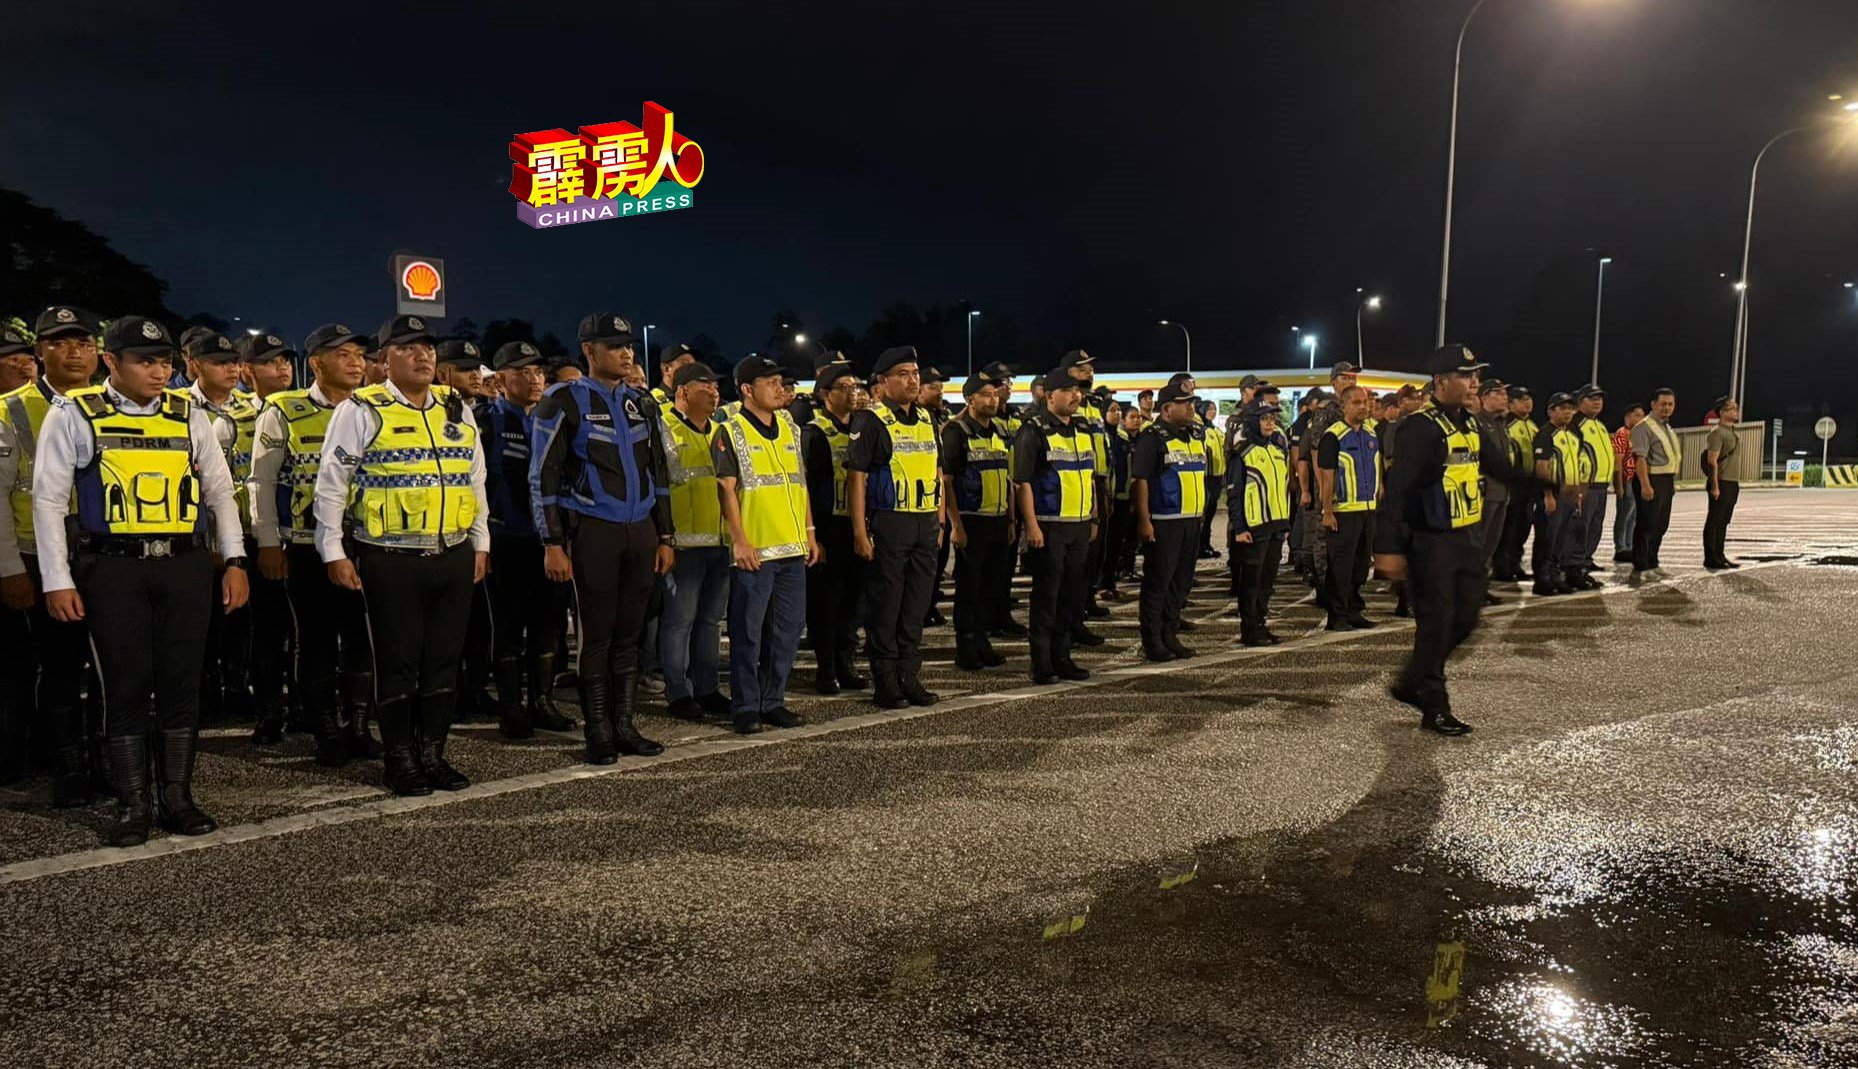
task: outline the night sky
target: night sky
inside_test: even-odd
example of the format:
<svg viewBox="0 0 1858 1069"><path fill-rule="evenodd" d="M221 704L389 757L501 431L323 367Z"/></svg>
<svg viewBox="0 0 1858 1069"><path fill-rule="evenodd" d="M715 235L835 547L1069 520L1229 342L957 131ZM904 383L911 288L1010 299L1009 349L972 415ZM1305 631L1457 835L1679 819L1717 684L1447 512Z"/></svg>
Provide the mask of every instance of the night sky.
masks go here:
<svg viewBox="0 0 1858 1069"><path fill-rule="evenodd" d="M1190 325L1198 367L1300 364L1290 326L1318 332L1324 361L1352 353L1355 287L1386 296L1365 334L1370 365L1415 368L1432 345L1452 41L1470 0L1317 0L1180 4L640 3L609 5L322 5L308 14L182 1L155 5L51 4L13 11L0 110L0 183L87 224L171 283L170 306L276 327L294 339L328 318L375 323L389 311L388 257L397 247L447 258L452 315L529 319L567 339L580 313L610 308L659 325L653 342L707 332L733 357L765 343L774 311L791 307L811 327L863 328L886 304L975 302L982 357L996 316L1057 352L1083 343L1112 371L1178 363L1181 339L1151 324L1162 317ZM1858 92L1858 3L1796 0L1490 0L1467 43L1451 331L1512 378L1561 389L1588 377L1595 248L1616 258L1608 277L1602 380L1632 396L1667 382L1686 393L1685 417L1726 387L1748 163L1771 133L1829 111L1828 92ZM1858 337L1858 186L1858 158L1829 133L1791 139L1765 165L1751 290L1753 414L1858 413L1850 358ZM705 151L709 167L689 211L538 232L515 220L506 147L516 132L638 118L644 99L662 102Z"/></svg>

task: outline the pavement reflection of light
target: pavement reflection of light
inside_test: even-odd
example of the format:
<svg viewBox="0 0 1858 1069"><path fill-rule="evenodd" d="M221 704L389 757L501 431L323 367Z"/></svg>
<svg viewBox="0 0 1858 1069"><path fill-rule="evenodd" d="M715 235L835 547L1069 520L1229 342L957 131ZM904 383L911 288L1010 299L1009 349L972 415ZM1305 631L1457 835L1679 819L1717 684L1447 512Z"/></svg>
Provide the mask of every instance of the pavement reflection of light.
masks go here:
<svg viewBox="0 0 1858 1069"><path fill-rule="evenodd" d="M1642 1047L1648 1038L1635 1013L1624 1007L1597 1003L1582 999L1557 984L1535 979L1519 979L1502 984L1493 991L1485 1008L1497 1014L1496 1027L1535 1055L1565 1063L1578 1064L1624 1055Z"/></svg>
<svg viewBox="0 0 1858 1069"><path fill-rule="evenodd" d="M1821 826L1807 830L1799 836L1799 846L1790 856L1795 869L1797 893L1803 897L1817 899L1844 899L1850 887L1850 874L1852 866L1851 833L1846 828Z"/></svg>

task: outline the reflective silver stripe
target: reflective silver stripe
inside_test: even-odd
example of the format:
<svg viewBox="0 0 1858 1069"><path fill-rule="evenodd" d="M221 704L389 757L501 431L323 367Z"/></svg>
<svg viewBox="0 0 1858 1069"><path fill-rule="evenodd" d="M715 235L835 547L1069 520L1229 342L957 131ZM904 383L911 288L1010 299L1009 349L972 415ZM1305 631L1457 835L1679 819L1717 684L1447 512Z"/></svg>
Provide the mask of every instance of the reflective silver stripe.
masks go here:
<svg viewBox="0 0 1858 1069"><path fill-rule="evenodd" d="M1091 517L1070 517L1055 515L1037 514L1036 518L1042 522L1078 523L1097 522Z"/></svg>
<svg viewBox="0 0 1858 1069"><path fill-rule="evenodd" d="M465 531L450 539L435 535L422 535L372 536L366 533L364 529L358 527L351 529L350 534L359 542L384 548L407 549L427 549L450 548L461 544L469 539L469 532Z"/></svg>
<svg viewBox="0 0 1858 1069"><path fill-rule="evenodd" d="M789 485L804 485L804 477L796 472L782 472L768 475L745 473L739 477L741 486L746 489L759 489Z"/></svg>
<svg viewBox="0 0 1858 1069"><path fill-rule="evenodd" d="M805 555L808 548L805 543L787 543L778 545L764 547L757 549L757 555L760 560L772 560Z"/></svg>
<svg viewBox="0 0 1858 1069"><path fill-rule="evenodd" d="M1048 445L1047 456L1048 460L1063 460L1075 462L1095 458L1090 451L1082 450L1072 450L1053 448Z"/></svg>
<svg viewBox="0 0 1858 1069"><path fill-rule="evenodd" d="M7 402L9 420L13 425L22 451L29 464L33 458L36 448L36 433L30 421L29 414L21 397L12 397Z"/></svg>
<svg viewBox="0 0 1858 1069"><path fill-rule="evenodd" d="M679 548L692 547L711 547L724 545L723 536L719 533L680 533L674 535L674 544Z"/></svg>
<svg viewBox="0 0 1858 1069"><path fill-rule="evenodd" d="M933 452L938 447L933 439L925 440L910 438L900 438L893 433L892 437L893 451L906 453L921 452Z"/></svg>

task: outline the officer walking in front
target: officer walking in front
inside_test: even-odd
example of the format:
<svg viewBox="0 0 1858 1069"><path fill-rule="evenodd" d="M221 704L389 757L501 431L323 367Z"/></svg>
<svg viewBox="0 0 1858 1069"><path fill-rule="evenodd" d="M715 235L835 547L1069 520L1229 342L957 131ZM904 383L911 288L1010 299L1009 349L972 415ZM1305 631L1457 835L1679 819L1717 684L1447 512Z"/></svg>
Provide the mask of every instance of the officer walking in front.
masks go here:
<svg viewBox="0 0 1858 1069"><path fill-rule="evenodd" d="M1146 549L1139 606L1140 636L1146 658L1156 663L1194 656L1194 652L1177 638L1198 562L1210 466L1204 429L1193 418L1194 395L1179 384L1164 386L1157 401L1158 421L1138 435L1130 463L1131 491L1137 541Z"/></svg>
<svg viewBox="0 0 1858 1069"><path fill-rule="evenodd" d="M808 570L807 631L816 662L815 690L824 696L869 686L869 679L856 670L853 626L865 587L864 562L854 551L846 463L851 443L851 425L860 383L850 363L834 352L834 358L817 369L815 384L816 407L810 421L801 427L802 454L807 476L809 501L823 558Z"/></svg>
<svg viewBox="0 0 1858 1069"><path fill-rule="evenodd" d="M1241 622L1241 643L1254 647L1276 645L1282 640L1267 627L1266 618L1292 516L1290 493L1291 470L1286 438L1277 430L1278 406L1271 401L1259 398L1240 413L1244 429L1238 454L1229 457L1228 480L1229 553Z"/></svg>
<svg viewBox="0 0 1858 1069"><path fill-rule="evenodd" d="M98 364L98 322L90 313L72 306L56 305L45 309L35 321L33 351L41 370L39 377L0 397L0 489L8 493L9 515L0 519L0 600L7 609L24 613L32 656L11 658L21 678L9 715L23 718L14 728L14 738L24 743L21 729L36 697L35 735L48 739L53 752L52 804L59 809L88 805L93 795L89 730L102 726L97 712L99 688L92 684L88 703L81 698L91 651L84 624L57 620L49 614L40 581L39 549L35 538L33 490L34 460L46 418L57 399L89 385Z"/></svg>
<svg viewBox="0 0 1858 1069"><path fill-rule="evenodd" d="M445 759L446 740L458 700L459 671L474 588L486 575L489 553L484 453L473 413L461 395L434 382L437 366L434 335L421 317L401 314L383 324L375 336L387 365L387 381L359 389L331 415L317 471L314 507L317 547L331 582L364 597L374 657L376 710L384 744L384 783L397 795L415 796L467 787L470 781Z"/></svg>
<svg viewBox="0 0 1858 1069"><path fill-rule="evenodd" d="M1033 580L1030 611L1031 679L1037 684L1086 680L1091 674L1073 661L1072 650L1077 631L1081 628L1090 587L1089 548L1100 522L1093 431L1078 415L1086 387L1064 366L1044 376L1045 407L1023 423L1013 451L1013 477L1018 486L1018 509L1024 523Z"/></svg>
<svg viewBox="0 0 1858 1069"><path fill-rule="evenodd" d="M964 410L943 429L941 456L945 500L949 501L950 536L956 548L954 621L956 633L956 666L969 672L1005 664L1005 659L993 649L989 633L1005 615L1005 600L1010 589L1014 495L1008 463L1008 444L997 416L1001 401L994 382L984 374L975 374L963 384Z"/></svg>
<svg viewBox="0 0 1858 1069"><path fill-rule="evenodd" d="M932 417L916 403L920 393L919 357L914 345L886 349L875 363L875 404L853 416L847 458L847 485L854 552L873 566L866 570L866 594L863 615L875 683L874 701L883 709L933 705L940 698L920 683L922 628L933 592L942 503L937 440Z"/></svg>
<svg viewBox="0 0 1858 1069"><path fill-rule="evenodd" d="M780 363L760 356L745 358L734 370L743 405L724 425L714 444L716 477L735 570L730 582L729 615L732 716L736 732L751 735L765 725L784 728L799 726L803 721L785 706L786 687L805 622L806 567L819 561L820 550L809 504L797 427L781 406L787 394Z"/></svg>
<svg viewBox="0 0 1858 1069"><path fill-rule="evenodd" d="M330 421L335 409L364 384L367 364L363 338L342 324L328 323L315 328L304 341L313 382L306 388L273 394L256 423L250 494L258 570L267 582L282 583L298 635L293 685L317 738L316 762L323 767L340 767L352 759L380 755L367 727L374 696L373 656L362 595L332 582L316 548L315 489Z"/></svg>
<svg viewBox="0 0 1858 1069"><path fill-rule="evenodd" d="M478 404L475 415L484 441L491 564L486 580L491 612L491 663L496 691L500 734L511 739L531 738L536 728L559 732L572 731L577 724L553 703L558 644L568 608L571 586L550 579L545 572L543 547L536 528L529 481L534 412L544 389L540 350L529 340L504 342L491 357L501 396Z"/></svg>
<svg viewBox="0 0 1858 1069"><path fill-rule="evenodd" d="M106 768L118 804L107 842L121 847L146 842L152 821L176 834L201 835L218 826L191 798L202 670L215 593L213 548L223 564L216 598L224 612L236 612L248 599L244 537L221 442L207 415L185 392L166 389L177 350L164 327L152 319L127 315L110 323L102 348L111 373L105 385L77 389L56 401L42 424L34 466L33 519L48 614L59 622L88 624L105 694ZM151 698L156 731L157 801L151 806L148 774ZM67 516L76 489L75 545L67 541Z"/></svg>
<svg viewBox="0 0 1858 1069"><path fill-rule="evenodd" d="M634 367L636 341L628 318L605 311L582 319L578 333L589 374L549 389L535 410L530 478L533 510L545 548L545 569L551 580L574 583L580 647L578 669L587 760L594 764L613 764L621 753L649 757L663 752L662 745L641 735L635 726L640 678L639 646L657 578L675 567L674 526L669 505L668 475L658 427L657 405L624 383Z"/></svg>
<svg viewBox="0 0 1858 1069"><path fill-rule="evenodd" d="M1485 584L1482 562L1480 479L1487 477L1505 480L1515 489L1528 489L1536 480L1511 465L1506 455L1486 453L1471 411L1481 371L1486 367L1461 344L1441 347L1431 359L1433 400L1400 424L1390 468L1376 563L1380 574L1408 579L1416 625L1412 654L1388 691L1392 697L1421 711L1423 728L1448 736L1463 735L1471 729L1452 714L1445 678L1445 661L1474 630L1484 602Z"/></svg>

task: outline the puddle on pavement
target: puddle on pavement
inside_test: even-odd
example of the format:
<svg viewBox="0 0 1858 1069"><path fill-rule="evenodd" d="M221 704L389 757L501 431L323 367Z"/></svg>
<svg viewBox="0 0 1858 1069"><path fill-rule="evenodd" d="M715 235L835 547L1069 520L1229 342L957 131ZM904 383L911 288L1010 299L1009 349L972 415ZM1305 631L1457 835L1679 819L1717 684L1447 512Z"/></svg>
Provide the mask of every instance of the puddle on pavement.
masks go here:
<svg viewBox="0 0 1858 1069"><path fill-rule="evenodd" d="M1858 567L1858 556L1842 555L1826 555L1808 559L1805 563L1816 566Z"/></svg>
<svg viewBox="0 0 1858 1069"><path fill-rule="evenodd" d="M1491 884L1426 845L1444 792L1427 759L1410 749L1405 776L1388 775L1345 817L1306 836L1252 836L1138 866L1085 886L1053 887L907 937L879 954L866 993L909 1005L919 1026L984 1036L1004 1049L1076 1049L1068 1064L1426 1066L1858 1066L1857 828L1840 825L1778 834L1761 860L1724 850L1665 856L1626 842L1603 893L1571 893L1555 885L1550 858L1535 889Z"/></svg>

